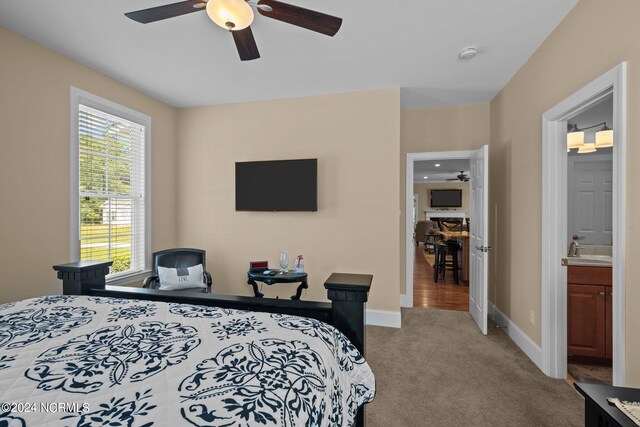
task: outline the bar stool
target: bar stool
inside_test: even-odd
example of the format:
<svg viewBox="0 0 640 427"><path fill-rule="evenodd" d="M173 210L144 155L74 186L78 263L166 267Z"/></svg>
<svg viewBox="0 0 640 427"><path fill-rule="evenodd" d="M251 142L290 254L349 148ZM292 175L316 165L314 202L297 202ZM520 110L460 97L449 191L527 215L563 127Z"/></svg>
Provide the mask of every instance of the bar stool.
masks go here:
<svg viewBox="0 0 640 427"><path fill-rule="evenodd" d="M461 247L459 241L454 239L451 239L444 242L441 242L435 245L434 283L438 283L438 277L441 276L443 281L447 270L452 271L453 275L453 279L456 284L459 283L459 275L458 275L460 268L458 261L458 252Z"/></svg>
<svg viewBox="0 0 640 427"><path fill-rule="evenodd" d="M435 251L435 247L438 242L441 238L441 234L431 233L426 233L425 236L424 244L425 248L424 250L428 253L436 252Z"/></svg>

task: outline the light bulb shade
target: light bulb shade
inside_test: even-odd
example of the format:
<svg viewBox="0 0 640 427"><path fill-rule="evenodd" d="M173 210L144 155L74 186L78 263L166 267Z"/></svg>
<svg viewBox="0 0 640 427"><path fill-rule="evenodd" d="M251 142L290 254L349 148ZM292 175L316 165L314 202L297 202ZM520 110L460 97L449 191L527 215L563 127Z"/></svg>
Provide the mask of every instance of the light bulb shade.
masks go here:
<svg viewBox="0 0 640 427"><path fill-rule="evenodd" d="M609 129L599 131L595 133L595 144L596 148L604 148L613 146L613 130Z"/></svg>
<svg viewBox="0 0 640 427"><path fill-rule="evenodd" d="M245 29L250 26L254 18L254 13L252 9L245 0L208 0L206 8L208 16L218 25L223 28L234 31Z"/></svg>
<svg viewBox="0 0 640 427"><path fill-rule="evenodd" d="M567 145L568 149L580 148L580 147L584 145L584 132L582 131L577 131L573 132L569 132L567 135Z"/></svg>
<svg viewBox="0 0 640 427"><path fill-rule="evenodd" d="M596 150L596 148L595 143L586 143L588 144L584 144L578 148L578 153L582 154L584 153L588 153L595 152Z"/></svg>

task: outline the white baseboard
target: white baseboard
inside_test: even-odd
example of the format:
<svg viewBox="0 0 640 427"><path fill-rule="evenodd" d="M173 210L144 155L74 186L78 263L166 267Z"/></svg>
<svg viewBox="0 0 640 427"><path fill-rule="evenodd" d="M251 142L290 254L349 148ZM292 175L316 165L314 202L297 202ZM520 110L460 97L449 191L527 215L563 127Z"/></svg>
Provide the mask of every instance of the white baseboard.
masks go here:
<svg viewBox="0 0 640 427"><path fill-rule="evenodd" d="M542 360L543 360L541 347L539 346L532 340L513 322L493 304L489 301L489 312L491 316L498 325L505 328L508 335L512 340L531 360L540 370L544 372L542 368Z"/></svg>
<svg viewBox="0 0 640 427"><path fill-rule="evenodd" d="M368 325L380 326L396 328L401 328L401 313L399 312L371 309L367 309L365 316L365 324Z"/></svg>
<svg viewBox="0 0 640 427"><path fill-rule="evenodd" d="M407 295L405 294L401 294L400 297L400 306L405 308L409 308L413 307L413 298L411 298Z"/></svg>

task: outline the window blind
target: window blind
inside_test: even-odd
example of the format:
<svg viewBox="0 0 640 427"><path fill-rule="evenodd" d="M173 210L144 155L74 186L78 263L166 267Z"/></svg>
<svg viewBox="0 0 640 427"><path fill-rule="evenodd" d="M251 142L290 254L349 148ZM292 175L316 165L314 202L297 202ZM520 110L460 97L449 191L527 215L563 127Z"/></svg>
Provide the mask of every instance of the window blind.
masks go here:
<svg viewBox="0 0 640 427"><path fill-rule="evenodd" d="M80 227L79 233L80 243L80 260L113 260L111 275L140 272L144 269L145 243L145 160L145 130L144 126L81 104L80 103L78 120Z"/></svg>

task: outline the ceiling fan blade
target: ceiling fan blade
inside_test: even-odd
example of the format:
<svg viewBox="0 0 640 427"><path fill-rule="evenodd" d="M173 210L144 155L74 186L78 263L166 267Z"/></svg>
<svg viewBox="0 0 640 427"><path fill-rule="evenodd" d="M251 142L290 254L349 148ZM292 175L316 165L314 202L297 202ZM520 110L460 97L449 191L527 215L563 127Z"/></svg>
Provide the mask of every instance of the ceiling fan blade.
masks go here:
<svg viewBox="0 0 640 427"><path fill-rule="evenodd" d="M446 179L446 181L459 181L459 179L457 178L453 178L449 179Z"/></svg>
<svg viewBox="0 0 640 427"><path fill-rule="evenodd" d="M259 0L258 5L270 6L272 10L268 11L258 8L258 12L262 15L271 18L317 32L330 36L334 36L340 28L342 23L342 18L335 17L330 15L273 0Z"/></svg>
<svg viewBox="0 0 640 427"><path fill-rule="evenodd" d="M260 56L257 46L250 27L244 28L246 29L235 31L231 31L234 40L241 60L244 61L253 60L259 58Z"/></svg>
<svg viewBox="0 0 640 427"><path fill-rule="evenodd" d="M174 17L194 12L201 11L206 9L206 2L199 0L189 0L136 11L125 13L125 16L133 20L144 24Z"/></svg>

